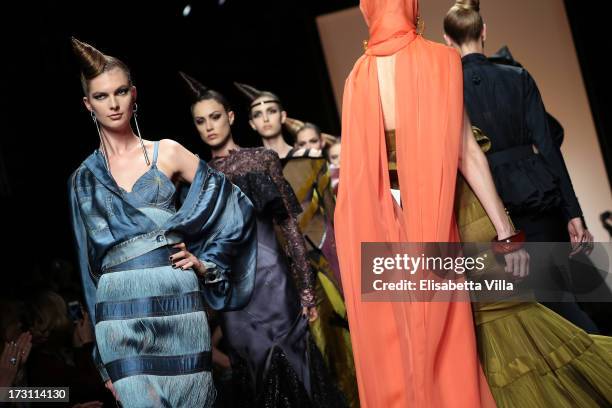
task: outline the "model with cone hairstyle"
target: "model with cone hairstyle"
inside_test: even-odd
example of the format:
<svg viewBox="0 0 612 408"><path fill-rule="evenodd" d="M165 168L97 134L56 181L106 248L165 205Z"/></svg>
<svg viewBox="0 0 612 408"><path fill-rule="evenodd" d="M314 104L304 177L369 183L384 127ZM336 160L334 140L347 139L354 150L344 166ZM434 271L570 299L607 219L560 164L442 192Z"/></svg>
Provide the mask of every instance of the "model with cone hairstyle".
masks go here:
<svg viewBox="0 0 612 408"><path fill-rule="evenodd" d="M294 406L329 407L344 406L343 399L330 378L320 352L311 340L308 322L318 322L313 275L307 260L304 240L299 231L296 218L301 209L291 188L283 177L279 157L274 151L264 148L241 148L233 140L231 126L234 121L234 114L223 95L204 86L188 75L181 73L181 77L187 83L191 98L191 110L195 126L202 140L212 151L211 167L221 171L249 197L256 208L258 253L255 287L251 300L243 310L221 314L223 334L229 345L229 354L237 393L233 397L245 406L268 407ZM281 249L273 227L279 227L283 245Z"/></svg>
<svg viewBox="0 0 612 408"><path fill-rule="evenodd" d="M322 151L327 145L337 142L338 138L323 132L314 124L288 117L279 97L270 91L263 91L246 84L235 82L235 86L244 96L248 102L249 122L250 126L260 136L264 146L276 151L282 160L289 158L306 156L315 158L322 157ZM283 139L283 125L291 135L295 142L293 147ZM304 136L298 136L303 132Z"/></svg>
<svg viewBox="0 0 612 408"><path fill-rule="evenodd" d="M495 64L483 55L487 30L479 11L479 1L459 1L449 11L444 22L448 43L461 51L464 70L464 100L477 138L488 140L482 145L505 203L519 204L509 212L513 221L527 232L527 239L546 236L545 241L567 240L567 223L551 203L562 202L560 190L544 188L550 173L545 167L561 160L558 144L546 129L550 122L534 82L529 75L512 57L507 48L498 53ZM474 304L479 354L497 406L501 408L521 407L532 408L547 406L562 407L595 407L612 405L612 338L590 335L539 302L508 302L482 303ZM456 215L462 241L487 242L495 236L495 230L478 199L464 180L460 178L457 184ZM541 276L549 271L561 272L554 265L544 266L553 256L541 246L537 251L531 251L532 273ZM525 191L524 197L542 197L539 203L528 203L513 199L507 192ZM493 276L504 268L493 261L486 271L486 275ZM549 208L544 211L533 209L534 204ZM531 144L537 145L540 154L534 154ZM562 246L554 246L556 254L562 253ZM558 156L544 162L541 157ZM564 355L562 361L550 356ZM481 256L485 254L465 254L469 256ZM568 309L571 303L565 303L563 308ZM522 368L516 369L518 360ZM567 255L571 248L566 245Z"/></svg>
<svg viewBox="0 0 612 408"><path fill-rule="evenodd" d="M310 265L316 272L320 319L312 323L311 327L315 341L324 354L326 361L334 373L351 406L356 406L358 402L351 343L346 320L346 309L342 295L342 285L338 263L334 233L335 196L332 187L332 181L326 160L319 149L292 147L283 140L282 130L284 125L295 138L295 133L304 127L304 123L288 117L279 98L272 92L259 90L249 85L235 84L249 102L249 123L261 138L264 145L276 151L281 158L284 177L290 184L303 210L298 217L298 224L306 242Z"/></svg>
<svg viewBox="0 0 612 408"><path fill-rule="evenodd" d="M276 151L282 160L294 148L284 140L282 130L283 125L286 121L287 115L278 96L272 92L266 91L261 91L249 85L241 83L235 82L235 85L241 93L245 96L249 103L249 123L252 129L261 136L264 147Z"/></svg>
<svg viewBox="0 0 612 408"><path fill-rule="evenodd" d="M162 406L181 407L208 407L214 405L215 393L211 373L211 348L205 306L220 310L241 308L248 300L253 287L256 250L251 203L238 189L179 144L169 139L153 142L141 138L135 116L137 92L127 66L116 58L105 55L90 45L73 38L72 45L81 67L81 80L84 93L83 102L92 118L100 145L71 176L69 184L73 229L88 311L95 326L96 347L94 358L103 380L124 407ZM181 208L176 208L175 183L181 181L192 184ZM136 133L130 124L133 117L135 121Z"/></svg>

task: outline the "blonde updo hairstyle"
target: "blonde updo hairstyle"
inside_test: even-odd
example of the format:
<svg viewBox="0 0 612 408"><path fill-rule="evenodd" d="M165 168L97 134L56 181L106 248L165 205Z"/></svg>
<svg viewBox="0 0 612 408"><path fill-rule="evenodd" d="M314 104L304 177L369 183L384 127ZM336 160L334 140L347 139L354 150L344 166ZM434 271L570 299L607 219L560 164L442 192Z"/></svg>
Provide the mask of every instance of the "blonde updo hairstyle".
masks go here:
<svg viewBox="0 0 612 408"><path fill-rule="evenodd" d="M484 26L484 22L480 13L480 0L457 0L447 13L444 20L444 30L447 36L451 38L456 44L460 46L467 42L476 41L480 39Z"/></svg>

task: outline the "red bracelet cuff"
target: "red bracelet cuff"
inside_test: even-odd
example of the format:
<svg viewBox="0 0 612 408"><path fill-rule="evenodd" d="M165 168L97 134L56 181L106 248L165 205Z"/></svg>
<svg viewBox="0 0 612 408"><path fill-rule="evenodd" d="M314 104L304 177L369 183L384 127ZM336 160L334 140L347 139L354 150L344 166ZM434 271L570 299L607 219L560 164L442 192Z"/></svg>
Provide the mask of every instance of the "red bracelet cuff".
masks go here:
<svg viewBox="0 0 612 408"><path fill-rule="evenodd" d="M492 248L493 252L497 254L504 255L509 253L514 252L522 248L526 239L525 233L523 231L519 231L511 236L507 238L502 240L498 240L496 236L492 241Z"/></svg>

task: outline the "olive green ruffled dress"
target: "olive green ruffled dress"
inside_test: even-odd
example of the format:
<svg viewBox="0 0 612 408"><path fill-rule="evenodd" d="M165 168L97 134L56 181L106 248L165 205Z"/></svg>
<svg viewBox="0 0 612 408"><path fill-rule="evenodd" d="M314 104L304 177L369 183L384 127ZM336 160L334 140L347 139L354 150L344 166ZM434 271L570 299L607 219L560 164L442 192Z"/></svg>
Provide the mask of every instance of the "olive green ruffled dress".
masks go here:
<svg viewBox="0 0 612 408"><path fill-rule="evenodd" d="M479 353L483 368L497 405L501 408L541 408L612 407L612 337L590 335L541 304L533 302L474 303ZM463 178L459 175L456 194L456 216L463 242L488 242L497 234L479 201ZM493 263L487 266L487 274L503 274L503 265ZM494 260L495 256L487 256L487 259Z"/></svg>

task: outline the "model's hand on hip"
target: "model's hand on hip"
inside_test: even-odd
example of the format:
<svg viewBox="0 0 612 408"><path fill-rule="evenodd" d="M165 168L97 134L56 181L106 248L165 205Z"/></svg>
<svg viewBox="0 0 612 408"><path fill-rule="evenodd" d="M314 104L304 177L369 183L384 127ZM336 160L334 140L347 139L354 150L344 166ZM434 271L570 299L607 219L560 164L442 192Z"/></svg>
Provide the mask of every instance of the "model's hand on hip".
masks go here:
<svg viewBox="0 0 612 408"><path fill-rule="evenodd" d="M173 248L180 250L178 252L170 256L170 260L173 268L180 268L184 270L193 269L197 274L201 275L205 273L206 269L201 261L195 256L188 251L186 245L183 243L180 243L173 246Z"/></svg>

